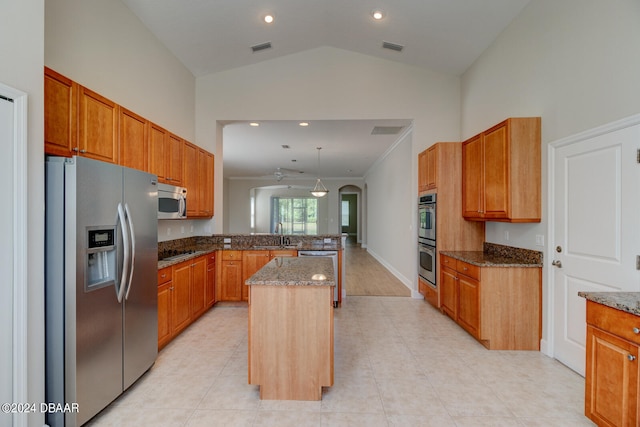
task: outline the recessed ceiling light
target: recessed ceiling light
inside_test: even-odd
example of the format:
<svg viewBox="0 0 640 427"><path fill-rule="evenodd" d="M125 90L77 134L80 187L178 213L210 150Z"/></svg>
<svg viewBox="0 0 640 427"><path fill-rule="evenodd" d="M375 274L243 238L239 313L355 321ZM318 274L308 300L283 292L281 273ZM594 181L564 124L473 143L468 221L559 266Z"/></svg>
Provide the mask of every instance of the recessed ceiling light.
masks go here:
<svg viewBox="0 0 640 427"><path fill-rule="evenodd" d="M371 15L374 19L375 20L379 21L383 19L385 16L385 12L379 9L376 9L371 12Z"/></svg>
<svg viewBox="0 0 640 427"><path fill-rule="evenodd" d="M274 22L274 18L275 19L273 14L266 14L264 17L264 22L268 24L270 24Z"/></svg>
<svg viewBox="0 0 640 427"><path fill-rule="evenodd" d="M250 122L249 125L253 127L257 127L261 125L257 122Z"/></svg>
<svg viewBox="0 0 640 427"><path fill-rule="evenodd" d="M304 127L310 126L309 125L309 123L307 122L301 122L300 121L299 126Z"/></svg>

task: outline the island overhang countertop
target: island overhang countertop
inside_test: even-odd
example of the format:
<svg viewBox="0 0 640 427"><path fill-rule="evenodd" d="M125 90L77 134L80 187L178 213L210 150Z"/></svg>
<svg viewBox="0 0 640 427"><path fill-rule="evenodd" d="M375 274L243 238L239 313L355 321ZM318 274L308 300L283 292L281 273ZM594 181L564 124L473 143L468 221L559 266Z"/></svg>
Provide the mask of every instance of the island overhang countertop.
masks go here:
<svg viewBox="0 0 640 427"><path fill-rule="evenodd" d="M276 257L245 281L245 285L298 286L335 286L334 267L331 259L324 257Z"/></svg>

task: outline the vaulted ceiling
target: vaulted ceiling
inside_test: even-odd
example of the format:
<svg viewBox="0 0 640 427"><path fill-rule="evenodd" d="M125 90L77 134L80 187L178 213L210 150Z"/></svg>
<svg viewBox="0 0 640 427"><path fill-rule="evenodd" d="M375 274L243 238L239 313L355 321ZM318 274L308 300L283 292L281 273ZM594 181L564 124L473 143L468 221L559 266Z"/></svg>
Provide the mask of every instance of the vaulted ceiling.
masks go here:
<svg viewBox="0 0 640 427"><path fill-rule="evenodd" d="M122 0L142 22L196 77L244 66L324 46L329 46L421 67L448 74L461 75L482 53L526 5L528 0L225 0ZM249 127L248 120L226 124L224 136L224 177L262 177L272 180L288 168L284 178L310 177L317 175L317 154L315 148L321 145L322 175L335 177L362 176L397 139L399 134L371 134L375 126L398 126L402 134L411 121L370 120L316 122L303 129L294 121L262 122L259 127ZM372 16L375 10L382 12L382 19L377 20ZM263 20L268 13L274 18L270 24ZM289 145L291 149L283 149L281 145Z"/></svg>

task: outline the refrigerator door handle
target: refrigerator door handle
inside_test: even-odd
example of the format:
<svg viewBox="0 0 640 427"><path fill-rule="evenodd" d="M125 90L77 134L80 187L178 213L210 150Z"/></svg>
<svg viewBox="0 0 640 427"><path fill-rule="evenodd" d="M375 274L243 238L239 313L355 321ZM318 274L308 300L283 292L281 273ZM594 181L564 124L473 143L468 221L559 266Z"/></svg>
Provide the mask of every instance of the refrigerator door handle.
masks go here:
<svg viewBox="0 0 640 427"><path fill-rule="evenodd" d="M125 300L128 299L129 293L131 288L135 264L136 248L136 242L134 228L131 214L129 209L128 204L125 203L125 209L127 221L129 228L131 244L130 269L126 291Z"/></svg>
<svg viewBox="0 0 640 427"><path fill-rule="evenodd" d="M130 259L129 246L129 242L128 231L126 228L126 219L124 210L121 203L118 203L118 215L121 229L123 244L123 248L124 252L122 274L119 283L116 283L116 291L118 302L122 302L126 285L125 281L128 277L129 257Z"/></svg>

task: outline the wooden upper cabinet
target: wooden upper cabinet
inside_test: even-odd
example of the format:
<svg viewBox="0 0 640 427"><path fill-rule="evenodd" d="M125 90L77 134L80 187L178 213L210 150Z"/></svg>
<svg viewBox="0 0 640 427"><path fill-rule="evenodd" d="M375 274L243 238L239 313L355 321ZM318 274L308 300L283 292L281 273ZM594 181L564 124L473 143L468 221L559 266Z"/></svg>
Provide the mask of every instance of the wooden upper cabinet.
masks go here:
<svg viewBox="0 0 640 427"><path fill-rule="evenodd" d="M169 148L168 132L161 127L149 121L148 126L148 171L153 174L157 175L159 182L167 183L167 177L169 162Z"/></svg>
<svg viewBox="0 0 640 427"><path fill-rule="evenodd" d="M104 97L84 87L80 86L79 95L79 145L78 150L81 155L98 160L113 163L118 163L118 109L118 105Z"/></svg>
<svg viewBox="0 0 640 427"><path fill-rule="evenodd" d="M482 179L483 169L483 148L481 135L477 135L463 143L462 156L462 195L463 217L470 219L481 219L484 200Z"/></svg>
<svg viewBox="0 0 640 427"><path fill-rule="evenodd" d="M496 125L488 130L465 141L462 148L462 181L463 215L466 219L511 222L539 222L541 218L541 156L540 117L530 118L510 118Z"/></svg>
<svg viewBox="0 0 640 427"><path fill-rule="evenodd" d="M173 185L182 186L186 187L185 182L185 172L184 166L185 162L184 158L185 152L185 142L179 137L170 133L168 135L168 153L167 178L166 176L167 182Z"/></svg>
<svg viewBox="0 0 640 427"><path fill-rule="evenodd" d="M436 178L437 174L436 167L436 154L437 144L432 146L426 150L426 186L426 190L437 189L437 183Z"/></svg>
<svg viewBox="0 0 640 427"><path fill-rule="evenodd" d="M418 188L420 194L437 188L437 156L438 144L435 144L418 154Z"/></svg>
<svg viewBox="0 0 640 427"><path fill-rule="evenodd" d="M191 143L184 141L184 159L183 163L184 177L183 186L187 188L187 217L194 217L199 216L200 212L199 202L200 198L199 178L198 169L198 154L199 148Z"/></svg>
<svg viewBox="0 0 640 427"><path fill-rule="evenodd" d="M418 190L420 194L426 191L427 183L427 163L426 165L427 149L418 154Z"/></svg>
<svg viewBox="0 0 640 427"><path fill-rule="evenodd" d="M201 191L200 212L203 217L212 217L214 213L214 155L202 149L199 152L199 172L201 183L200 185Z"/></svg>
<svg viewBox="0 0 640 427"><path fill-rule="evenodd" d="M145 171L148 171L148 131L149 129L147 120L120 106L119 123L120 130L119 135L119 163L123 166Z"/></svg>
<svg viewBox="0 0 640 427"><path fill-rule="evenodd" d="M44 75L44 124L45 154L70 157L73 153L73 148L77 147L77 127L78 85L71 80L45 66Z"/></svg>

